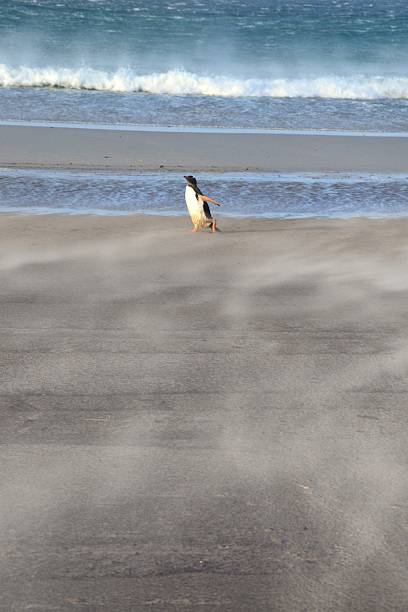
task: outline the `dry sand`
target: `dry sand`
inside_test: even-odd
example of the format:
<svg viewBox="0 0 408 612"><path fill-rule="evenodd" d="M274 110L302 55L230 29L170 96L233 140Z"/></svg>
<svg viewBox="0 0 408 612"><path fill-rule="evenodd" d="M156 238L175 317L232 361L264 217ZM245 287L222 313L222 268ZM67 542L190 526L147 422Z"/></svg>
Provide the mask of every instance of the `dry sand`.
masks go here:
<svg viewBox="0 0 408 612"><path fill-rule="evenodd" d="M0 610L167 611L191 610L317 612L406 611L408 599L407 504L408 299L407 250L408 221L224 221L222 234L190 234L188 219L27 216L0 216L0 309L1 427Z"/></svg>
<svg viewBox="0 0 408 612"><path fill-rule="evenodd" d="M180 170L185 172L236 170L296 172L321 172L330 171L353 172L408 172L408 137L398 136L306 134L286 133L227 133L222 131L202 132L171 130L167 131L94 129L59 127L34 127L7 125L0 125L0 166L127 170Z"/></svg>

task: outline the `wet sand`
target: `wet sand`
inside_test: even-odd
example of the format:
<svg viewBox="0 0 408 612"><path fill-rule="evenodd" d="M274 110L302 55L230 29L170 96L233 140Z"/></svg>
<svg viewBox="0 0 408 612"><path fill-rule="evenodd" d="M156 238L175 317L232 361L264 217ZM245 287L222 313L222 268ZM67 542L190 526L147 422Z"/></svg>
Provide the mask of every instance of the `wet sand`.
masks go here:
<svg viewBox="0 0 408 612"><path fill-rule="evenodd" d="M223 234L191 234L185 218L24 216L1 215L0 220L0 370L1 434L0 610L167 611L190 610L320 612L406 610L408 601L407 502L408 302L407 249L408 221L223 221Z"/></svg>
<svg viewBox="0 0 408 612"><path fill-rule="evenodd" d="M0 126L0 167L22 167L125 170L179 170L183 172L216 171L325 172L360 172L403 173L408 172L408 137L379 135L295 133L261 133L217 131L184 131L170 128L166 131L143 129L129 130L89 129L85 128L6 125Z"/></svg>

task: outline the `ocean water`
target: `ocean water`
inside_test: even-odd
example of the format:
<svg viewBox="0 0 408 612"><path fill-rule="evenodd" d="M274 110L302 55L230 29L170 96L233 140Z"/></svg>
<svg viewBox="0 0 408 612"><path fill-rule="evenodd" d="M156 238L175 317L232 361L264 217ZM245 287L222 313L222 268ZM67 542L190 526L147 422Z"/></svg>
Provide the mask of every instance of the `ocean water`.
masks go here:
<svg viewBox="0 0 408 612"><path fill-rule="evenodd" d="M220 96L152 94L144 93L126 93L38 88L0 88L0 120L88 123L119 125L140 125L174 127L198 127L262 129L289 129L386 132L408 132L408 100L400 99L352 100L337 99L244 97L232 98Z"/></svg>
<svg viewBox="0 0 408 612"><path fill-rule="evenodd" d="M0 119L77 121L161 125L326 129L361 129L379 131L406 131L408 124L408 3L403 0L33 0L0 0Z"/></svg>
<svg viewBox="0 0 408 612"><path fill-rule="evenodd" d="M400 0L0 0L0 121L29 121L159 126L373 131L378 132L408 132L408 1ZM329 214L360 214L365 207L368 214L401 214L405 195L404 178L389 183L379 176L375 189L373 179L325 182L285 178L270 185L283 203L279 213L304 215L312 210L312 195L317 198L319 215L326 204ZM126 196L126 188L141 190L140 177L97 176L89 178L39 173L37 183L42 185L42 206L59 208L63 201L69 210L87 209L114 211L139 210ZM240 187L231 209L237 214L275 214L279 207L263 194L265 183L256 177L248 178L249 189L235 177L230 185ZM26 187L33 195L34 175L18 176L14 200L10 193L10 174L1 176L1 207L32 207L33 197L18 190ZM165 210L159 191L160 179L144 176L146 195L156 185L158 192L150 198L152 212ZM177 178L168 177L171 200L170 209L175 211ZM99 197L93 200L84 186L89 180ZM72 199L74 186L85 199L82 205ZM343 207L339 211L333 199L334 193ZM116 185L109 196L108 183Z"/></svg>

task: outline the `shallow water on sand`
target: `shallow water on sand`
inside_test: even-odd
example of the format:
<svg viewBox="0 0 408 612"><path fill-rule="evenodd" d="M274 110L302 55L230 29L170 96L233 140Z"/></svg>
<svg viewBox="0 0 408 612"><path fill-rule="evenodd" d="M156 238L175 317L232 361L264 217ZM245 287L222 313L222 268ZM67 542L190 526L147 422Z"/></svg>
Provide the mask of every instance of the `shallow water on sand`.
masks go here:
<svg viewBox="0 0 408 612"><path fill-rule="evenodd" d="M408 216L408 175L387 176L356 174L309 174L300 176L291 174L211 173L198 176L201 189L222 203L222 208L214 210L217 216L277 218L293 218L316 217L342 218L359 216L374 217L395 217ZM120 215L134 213L158 215L186 215L184 199L184 179L177 173L128 173L26 170L0 169L0 212L87 214Z"/></svg>

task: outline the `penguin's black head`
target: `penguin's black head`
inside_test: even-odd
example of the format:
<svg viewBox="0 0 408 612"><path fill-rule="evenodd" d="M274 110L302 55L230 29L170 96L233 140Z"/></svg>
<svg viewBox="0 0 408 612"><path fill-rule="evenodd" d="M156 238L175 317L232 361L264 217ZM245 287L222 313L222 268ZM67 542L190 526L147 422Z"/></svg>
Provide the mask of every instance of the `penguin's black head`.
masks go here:
<svg viewBox="0 0 408 612"><path fill-rule="evenodd" d="M187 175L189 176L184 176L184 177L187 182L188 183L196 187L197 185L197 181L195 177L191 175Z"/></svg>

